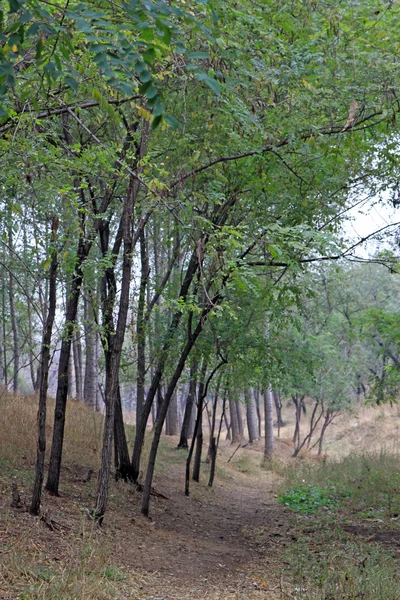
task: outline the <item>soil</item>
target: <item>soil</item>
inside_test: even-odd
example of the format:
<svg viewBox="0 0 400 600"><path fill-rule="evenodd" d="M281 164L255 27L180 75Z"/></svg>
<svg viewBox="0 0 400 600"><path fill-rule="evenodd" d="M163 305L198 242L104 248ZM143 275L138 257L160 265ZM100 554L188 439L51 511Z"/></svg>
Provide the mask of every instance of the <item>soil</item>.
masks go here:
<svg viewBox="0 0 400 600"><path fill-rule="evenodd" d="M203 599L264 598L278 598L280 563L286 545L293 539L292 514L276 501L278 476L267 470L257 477L232 470L222 476L213 489L206 488L206 478L199 484L191 483L191 495L185 498L183 474L184 456L178 464L168 465L168 473L158 473L155 479L155 489L165 497L152 496L151 515L148 520L140 514L141 495L130 485L121 482L112 484L109 509L102 527L94 526L86 517L88 507L93 506L96 486L95 476L89 483L85 482L86 467L79 465L68 465L62 472L62 492L59 498L44 493L42 517L32 518L27 512L29 487L19 489L24 506L20 509L10 508L10 490L3 489L0 499L0 517L7 513L8 519L0 522L0 556L13 546L14 552L19 543L27 552L36 553L36 563L45 568L55 564L71 565L76 558L76 540L90 534L110 559L110 563L133 577L136 585L133 595L126 589L119 598L137 598L141 600ZM16 591L6 590L0 579L0 598L18 598ZM250 450L247 455L259 460L258 452ZM236 456L239 460L243 449ZM27 471L33 467L26 465Z"/></svg>

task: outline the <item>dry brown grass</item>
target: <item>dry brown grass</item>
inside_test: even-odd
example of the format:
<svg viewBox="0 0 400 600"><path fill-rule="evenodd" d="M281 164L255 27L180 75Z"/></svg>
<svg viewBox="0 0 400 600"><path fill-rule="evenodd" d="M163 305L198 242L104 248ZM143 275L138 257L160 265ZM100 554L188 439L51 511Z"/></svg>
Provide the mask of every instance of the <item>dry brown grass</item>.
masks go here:
<svg viewBox="0 0 400 600"><path fill-rule="evenodd" d="M0 396L0 457L16 464L27 461L32 463L35 459L37 434L37 398L30 396L23 396L2 392ZM64 461L97 468L101 449L103 418L101 414L95 413L82 403L69 400L67 405L64 453ZM52 433L52 426L54 411L54 400L49 398L46 430L46 434L48 442L47 449L49 451Z"/></svg>

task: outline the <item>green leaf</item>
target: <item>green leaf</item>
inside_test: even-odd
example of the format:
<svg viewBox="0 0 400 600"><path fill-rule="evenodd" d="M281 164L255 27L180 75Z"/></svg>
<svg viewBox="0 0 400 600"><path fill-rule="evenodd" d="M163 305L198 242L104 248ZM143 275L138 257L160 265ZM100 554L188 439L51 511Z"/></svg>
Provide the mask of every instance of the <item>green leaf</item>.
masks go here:
<svg viewBox="0 0 400 600"><path fill-rule="evenodd" d="M220 85L216 80L205 73L203 72L202 72L194 74L199 81L204 81L208 87L218 95L221 93L221 89Z"/></svg>
<svg viewBox="0 0 400 600"><path fill-rule="evenodd" d="M189 53L188 58L191 59L195 60L198 59L208 59L210 58L209 54L210 53L198 51L200 52L195 52Z"/></svg>
<svg viewBox="0 0 400 600"><path fill-rule="evenodd" d="M151 127L153 130L157 129L157 128L161 122L163 118L162 119L162 115L157 115L159 116L155 116L153 120L152 119Z"/></svg>
<svg viewBox="0 0 400 600"><path fill-rule="evenodd" d="M165 121L169 124L172 129L175 130L179 127L180 123L179 122L173 115L169 114L165 114L164 117Z"/></svg>

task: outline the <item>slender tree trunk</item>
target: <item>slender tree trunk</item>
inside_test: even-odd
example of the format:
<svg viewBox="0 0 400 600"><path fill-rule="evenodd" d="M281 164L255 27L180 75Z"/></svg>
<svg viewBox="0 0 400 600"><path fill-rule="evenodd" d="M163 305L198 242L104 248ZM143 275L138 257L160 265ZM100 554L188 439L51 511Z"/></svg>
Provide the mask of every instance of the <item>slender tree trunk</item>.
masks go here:
<svg viewBox="0 0 400 600"><path fill-rule="evenodd" d="M5 297L6 295L4 278L2 284L2 327L3 349L4 371L4 380L5 388L8 389L8 371L7 350L7 346L6 323L6 305Z"/></svg>
<svg viewBox="0 0 400 600"><path fill-rule="evenodd" d="M303 399L297 396L295 394L292 398L295 408L295 429L293 437L293 441L295 450L299 448L300 444L300 436L301 438L300 428L301 419L302 403Z"/></svg>
<svg viewBox="0 0 400 600"><path fill-rule="evenodd" d="M73 343L73 359L74 365L75 381L76 399L80 401L83 399L82 374L83 370L82 365L82 350L80 338L80 332L75 333Z"/></svg>
<svg viewBox="0 0 400 600"><path fill-rule="evenodd" d="M237 405L236 407L237 401L233 399L230 393L229 398L230 419L231 433L231 439L232 443L236 443L240 441L241 437L239 427L238 418Z"/></svg>
<svg viewBox="0 0 400 600"><path fill-rule="evenodd" d="M14 276L10 269L9 278L9 306L13 337L13 390L16 394L18 391L18 387L19 365L20 361L19 342L18 328L14 300L15 295L14 282ZM13 249L12 227L9 225L8 234L8 243L11 250Z"/></svg>
<svg viewBox="0 0 400 600"><path fill-rule="evenodd" d="M46 432L45 432L46 420L48 380L51 351L51 340L56 308L56 285L57 263L57 252L55 246L52 253L52 259L50 267L49 284L48 313L43 333L42 347L41 352L41 364L39 388L39 401L37 421L38 423L38 432L37 451L35 480L30 508L30 514L37 515L40 511L41 495L44 476L44 467L46 444ZM53 244L56 243L58 220L55 216L53 220Z"/></svg>
<svg viewBox="0 0 400 600"><path fill-rule="evenodd" d="M98 382L97 373L97 358L96 347L97 337L95 328L93 326L94 317L92 305L92 296L89 290L87 291L84 298L84 323L85 345L85 372L83 398L86 403L94 410L96 409L96 394Z"/></svg>
<svg viewBox="0 0 400 600"><path fill-rule="evenodd" d="M269 461L272 459L274 452L274 442L273 419L273 394L270 388L266 387L264 390L264 402L265 424L265 434L264 457L265 461Z"/></svg>
<svg viewBox="0 0 400 600"><path fill-rule="evenodd" d="M238 398L235 402L236 406L237 415L238 425L240 439L241 441L244 437L244 426L243 421L242 404Z"/></svg>
<svg viewBox="0 0 400 600"><path fill-rule="evenodd" d="M199 482L201 465L201 459L203 443L203 417L204 399L206 394L205 387L205 377L207 369L207 361L204 359L201 371L201 376L198 393L197 410L197 421L196 426L197 430L196 437L196 446L192 478L194 481Z"/></svg>
<svg viewBox="0 0 400 600"><path fill-rule="evenodd" d="M249 436L249 442L252 443L258 439L258 432L257 413L255 400L251 388L250 390L246 388L244 394L245 394L247 423Z"/></svg>
<svg viewBox="0 0 400 600"><path fill-rule="evenodd" d="M177 389L175 389L174 393L173 393L167 415L167 419L168 427L165 435L171 436L175 436L179 435L179 413L178 398Z"/></svg>
<svg viewBox="0 0 400 600"><path fill-rule="evenodd" d="M66 304L65 323L64 332L59 359L58 376L58 383L56 397L52 443L46 489L54 495L58 495L64 435L66 410L69 383L68 370L71 353L71 347L81 288L83 278L82 265L88 254L91 246L91 242L85 243L82 237L79 242L77 253L77 261Z"/></svg>
<svg viewBox="0 0 400 600"><path fill-rule="evenodd" d="M193 412L196 389L196 377L197 365L196 361L192 360L190 368L190 376L189 389L187 397L184 415L178 448L188 449L188 440L189 434L190 424L192 417Z"/></svg>
<svg viewBox="0 0 400 600"><path fill-rule="evenodd" d="M221 380L221 376L220 376L217 383L215 395L212 407L211 421L210 425L209 440L209 446L207 454L206 462L209 463L212 459L213 454L215 450L216 444L215 432L216 418L217 408L218 406L219 392Z"/></svg>
<svg viewBox="0 0 400 600"><path fill-rule="evenodd" d="M256 406L257 417L258 423L258 438L260 439L262 436L262 428L261 430L262 423L260 407L260 391L258 387L252 389L252 394L253 392L254 399Z"/></svg>
<svg viewBox="0 0 400 600"><path fill-rule="evenodd" d="M137 339L137 383L136 406L136 423L140 423L143 408L145 401L145 385L146 363L145 357L146 343L146 325L144 319L144 315L146 296L146 290L149 274L149 266L146 248L145 230L142 230L140 236L141 277L140 283L136 333Z"/></svg>
<svg viewBox="0 0 400 600"><path fill-rule="evenodd" d="M212 307L213 306L209 306L203 309L202 313L196 327L189 337L181 354L176 369L167 389L164 400L159 412L157 419L157 423L154 434L149 457L148 465L142 499L142 513L147 517L149 510L151 487L153 478L155 464L159 442L170 399L181 374L184 368L187 358L195 344L206 322L207 317Z"/></svg>
<svg viewBox="0 0 400 600"><path fill-rule="evenodd" d="M322 453L323 449L323 443L326 430L331 421L331 413L330 409L328 409L325 416L320 436L318 444L318 453L319 457Z"/></svg>
<svg viewBox="0 0 400 600"><path fill-rule="evenodd" d="M116 472L115 476L117 480L122 479L125 481L132 481L131 472L130 457L129 452L124 424L120 388L120 384L118 386L115 408L114 430L116 454Z"/></svg>
<svg viewBox="0 0 400 600"><path fill-rule="evenodd" d="M280 397L278 393L277 392L273 392L274 401L276 413L276 417L278 433L278 437L280 437L280 430L285 424L282 418L282 402Z"/></svg>
<svg viewBox="0 0 400 600"><path fill-rule="evenodd" d="M4 374L5 372L4 365L3 350L3 346L1 342L0 344L0 383L3 383L5 380Z"/></svg>
<svg viewBox="0 0 400 600"><path fill-rule="evenodd" d="M224 416L224 421L226 429L226 440L231 440L231 423L228 422L227 414L225 409Z"/></svg>
<svg viewBox="0 0 400 600"><path fill-rule="evenodd" d="M224 394L222 410L219 427L217 438L212 445L210 456L211 460L209 480L208 483L208 487L212 487L214 482L216 465L217 454L218 450L220 437L226 409L227 389L226 389Z"/></svg>

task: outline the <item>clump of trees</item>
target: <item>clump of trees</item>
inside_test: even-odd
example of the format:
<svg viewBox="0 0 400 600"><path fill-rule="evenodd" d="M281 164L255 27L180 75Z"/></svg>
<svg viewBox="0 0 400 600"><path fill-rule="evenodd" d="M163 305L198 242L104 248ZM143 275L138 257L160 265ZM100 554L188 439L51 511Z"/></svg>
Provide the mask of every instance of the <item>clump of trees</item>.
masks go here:
<svg viewBox="0 0 400 600"><path fill-rule="evenodd" d="M399 111L397 49L386 41L398 29L398 8L385 2L342 3L329 7L318 2L264 2L262 7L246 2L239 7L228 1L195 3L188 9L157 2L43 4L34 0L6 2L1 27L0 79L1 211L1 339L0 376L4 385L18 391L28 368L32 386L40 395L36 484L31 512L39 511L43 478L47 388L53 377L49 361L54 352L56 405L46 489L59 493L65 417L70 394L105 410L104 438L94 518L104 519L113 453L116 476L136 483L142 466L141 453L151 415L154 423L153 440L144 483L142 511L147 515L159 439L164 426L174 434L182 396L186 403L180 445L194 453L194 479L198 479L203 439L202 422L210 410L210 460L215 462L222 423L230 414L228 429L233 440L243 436L241 411L246 409L250 440L260 437L260 404L265 404L265 458L272 456L272 404L290 396L297 409L296 449L314 442L312 430L301 440L300 417L304 397L315 402L313 421L327 425L350 399L358 360L359 386L369 387L357 353L368 345L373 370L381 359L385 374L397 351L376 313L370 312L365 325L356 325L345 303L358 303L333 292L339 277L353 277L353 269L320 273L316 264L353 257L355 247L347 247L336 233L348 207L359 196L397 188L396 130ZM138 419L133 450L126 442L122 407L133 395ZM377 356L367 338L380 330ZM357 346L352 337L358 326L364 333ZM382 305L370 303L368 309L383 310Z"/></svg>

